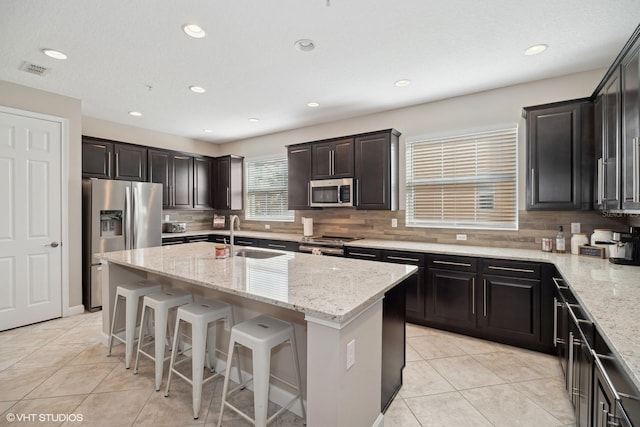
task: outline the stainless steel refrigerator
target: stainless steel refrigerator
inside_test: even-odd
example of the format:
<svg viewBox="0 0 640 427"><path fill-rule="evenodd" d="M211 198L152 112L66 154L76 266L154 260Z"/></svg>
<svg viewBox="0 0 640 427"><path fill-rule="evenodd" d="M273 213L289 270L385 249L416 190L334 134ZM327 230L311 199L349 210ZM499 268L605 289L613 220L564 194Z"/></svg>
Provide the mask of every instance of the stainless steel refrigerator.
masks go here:
<svg viewBox="0 0 640 427"><path fill-rule="evenodd" d="M162 184L96 179L89 179L82 182L83 196L83 303L86 309L93 311L100 309L102 305L101 263L93 255L97 253L157 246L162 246Z"/></svg>

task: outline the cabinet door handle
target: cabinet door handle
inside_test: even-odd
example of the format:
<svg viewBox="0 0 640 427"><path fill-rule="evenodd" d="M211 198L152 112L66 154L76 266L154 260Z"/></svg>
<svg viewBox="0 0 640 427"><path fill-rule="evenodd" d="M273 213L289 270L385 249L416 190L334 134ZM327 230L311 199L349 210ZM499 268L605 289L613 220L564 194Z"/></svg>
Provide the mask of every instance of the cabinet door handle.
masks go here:
<svg viewBox="0 0 640 427"><path fill-rule="evenodd" d="M237 243L243 245L249 245L249 246L253 245L253 242L249 241L237 240Z"/></svg>
<svg viewBox="0 0 640 427"><path fill-rule="evenodd" d="M535 271L536 270L530 269L524 269L507 267L495 266L488 266L488 269L504 271L516 272L527 273L534 273Z"/></svg>
<svg viewBox="0 0 640 427"><path fill-rule="evenodd" d="M329 168L329 172L328 170L329 175L332 175L332 152L333 151L329 150L328 154Z"/></svg>
<svg viewBox="0 0 640 427"><path fill-rule="evenodd" d="M311 204L311 185L309 181L308 186L308 206L312 205Z"/></svg>
<svg viewBox="0 0 640 427"><path fill-rule="evenodd" d="M386 257L388 258L386 259L404 261L415 262L419 262L419 259L404 257L396 256L392 256L390 255Z"/></svg>
<svg viewBox="0 0 640 427"><path fill-rule="evenodd" d="M484 301L483 314L485 318L487 315L487 283L486 279L483 279L483 297Z"/></svg>
<svg viewBox="0 0 640 427"><path fill-rule="evenodd" d="M474 316L476 311L475 294L475 277L472 277L472 313Z"/></svg>
<svg viewBox="0 0 640 427"><path fill-rule="evenodd" d="M640 162L640 156L638 156L639 151L638 148L638 143L640 140L640 138L633 138L633 203L637 203L640 199L640 195L638 195L638 181L640 181L640 176L638 176L638 165Z"/></svg>
<svg viewBox="0 0 640 427"><path fill-rule="evenodd" d="M229 210L230 206L230 188L228 187L226 188L227 196L227 202L226 206Z"/></svg>
<svg viewBox="0 0 640 427"><path fill-rule="evenodd" d="M349 252L349 255L360 256L365 257L374 258L377 256L374 254L363 253L355 252Z"/></svg>
<svg viewBox="0 0 640 427"><path fill-rule="evenodd" d="M357 206L361 205L360 204L360 183L359 179L356 179L356 194Z"/></svg>
<svg viewBox="0 0 640 427"><path fill-rule="evenodd" d="M552 279L555 285L558 290L565 290L570 288L567 286L562 286L557 282L563 282L565 281L561 278L552 277Z"/></svg>
<svg viewBox="0 0 640 427"><path fill-rule="evenodd" d="M556 297L554 297L553 300L553 343L554 347L557 347L558 341L558 311L559 305L558 301Z"/></svg>
<svg viewBox="0 0 640 427"><path fill-rule="evenodd" d="M596 353L595 349L591 349L591 353L594 359L595 364L595 368L601 373L605 383L604 385L606 386L614 397L615 400L619 400L620 396L618 392L614 386L600 359L602 356Z"/></svg>
<svg viewBox="0 0 640 427"><path fill-rule="evenodd" d="M111 152L106 153L108 154L107 172L107 176L110 176L111 174L112 163Z"/></svg>
<svg viewBox="0 0 640 427"><path fill-rule="evenodd" d="M531 193L531 204L532 206L535 205L535 171L533 167L531 170L531 185L530 189Z"/></svg>
<svg viewBox="0 0 640 427"><path fill-rule="evenodd" d="M602 158L599 158L597 162L598 162L597 167L597 175L598 173L597 182L597 204L601 206L603 202L604 186L604 162Z"/></svg>
<svg viewBox="0 0 640 427"><path fill-rule="evenodd" d="M434 260L433 263L436 264L447 265L456 266L467 267L471 267L471 264L469 263L454 262L450 261L446 261Z"/></svg>
<svg viewBox="0 0 640 427"><path fill-rule="evenodd" d="M273 244L269 243L268 246L269 247L274 248L278 248L283 249L287 247L285 245Z"/></svg>
<svg viewBox="0 0 640 427"><path fill-rule="evenodd" d="M116 177L119 176L119 154L117 151L115 154L115 175Z"/></svg>
<svg viewBox="0 0 640 427"><path fill-rule="evenodd" d="M573 386L574 352L574 334L570 330L569 335L569 346L568 350L569 354L568 353L567 376L567 389L572 391Z"/></svg>

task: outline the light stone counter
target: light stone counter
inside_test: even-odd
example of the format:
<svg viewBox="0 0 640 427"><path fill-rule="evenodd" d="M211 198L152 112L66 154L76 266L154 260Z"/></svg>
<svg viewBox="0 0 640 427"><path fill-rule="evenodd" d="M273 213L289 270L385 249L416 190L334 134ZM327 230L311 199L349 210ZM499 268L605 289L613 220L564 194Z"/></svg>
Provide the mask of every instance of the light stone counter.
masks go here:
<svg viewBox="0 0 640 427"><path fill-rule="evenodd" d="M262 239L289 241L300 242L303 238L301 234L251 231L238 230L234 233L236 237L250 237ZM212 234L229 236L231 232L227 229L213 229L211 230L188 231L183 233L163 233L161 238L182 237L208 235Z"/></svg>
<svg viewBox="0 0 640 427"><path fill-rule="evenodd" d="M366 239L347 244L354 247L416 251L435 254L441 254L553 263L581 303L587 310L608 344L620 357L627 372L638 388L640 388L640 267L616 265L605 259L598 259L576 255L549 253L533 250L466 246L383 240L370 240Z"/></svg>
<svg viewBox="0 0 640 427"><path fill-rule="evenodd" d="M104 253L100 255L103 260L201 286L282 307L334 322L345 322L382 297L385 292L416 271L416 266L394 265L336 257L320 256L291 252L283 252L254 248L250 251L278 253L282 255L266 259L256 259L237 256L224 259L215 259L214 244L206 242ZM264 275L268 275L269 285L265 286Z"/></svg>

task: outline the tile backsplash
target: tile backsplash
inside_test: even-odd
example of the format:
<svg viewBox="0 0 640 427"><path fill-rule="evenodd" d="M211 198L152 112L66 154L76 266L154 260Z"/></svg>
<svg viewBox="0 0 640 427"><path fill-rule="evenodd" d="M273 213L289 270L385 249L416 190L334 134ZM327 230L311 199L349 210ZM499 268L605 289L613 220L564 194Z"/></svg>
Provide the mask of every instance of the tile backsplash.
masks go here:
<svg viewBox="0 0 640 427"><path fill-rule="evenodd" d="M555 237L559 225L563 225L566 239L571 239L571 222L580 222L582 231L589 235L597 228L611 229L615 231L626 231L629 225L640 225L640 218L629 216L608 216L596 211L519 211L519 230L515 231L405 227L405 211L366 211L344 208L296 211L295 222L272 222L244 220L242 213L232 212L241 216L241 230L303 234L302 217L313 218L314 228L314 235L354 236L375 239L399 240L480 246L539 249L543 237ZM166 210L162 215L170 215L170 220L187 222L187 231L210 230L214 211L188 211ZM467 240L462 242L456 239L456 234L466 234ZM391 227L392 219L397 219L397 227ZM229 212L216 212L214 213L228 216ZM265 230L267 223L270 228Z"/></svg>

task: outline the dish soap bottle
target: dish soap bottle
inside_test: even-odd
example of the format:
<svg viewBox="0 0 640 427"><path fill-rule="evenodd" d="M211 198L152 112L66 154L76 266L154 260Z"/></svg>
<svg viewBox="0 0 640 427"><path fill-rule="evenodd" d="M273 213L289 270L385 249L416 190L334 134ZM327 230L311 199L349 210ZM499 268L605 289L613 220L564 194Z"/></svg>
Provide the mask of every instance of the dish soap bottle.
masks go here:
<svg viewBox="0 0 640 427"><path fill-rule="evenodd" d="M565 239L563 231L563 226L559 226L558 232L556 236L556 252L560 253L564 253L565 251Z"/></svg>

